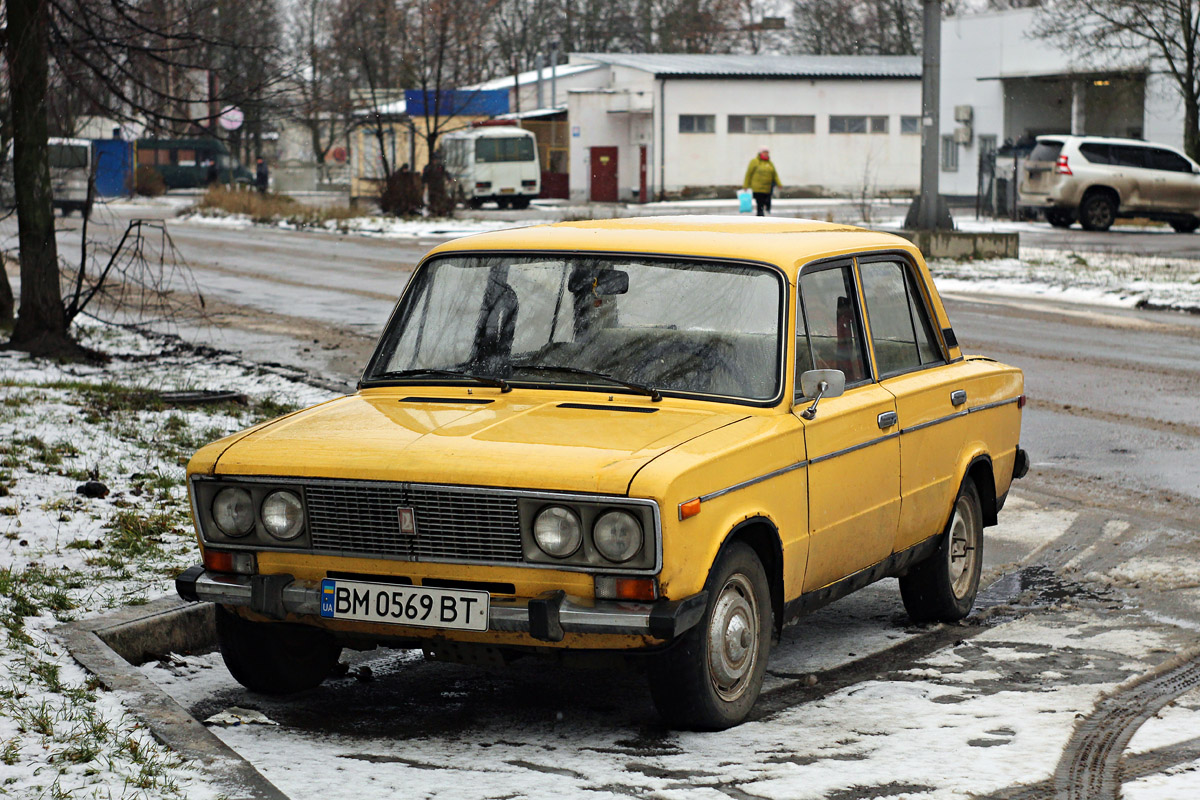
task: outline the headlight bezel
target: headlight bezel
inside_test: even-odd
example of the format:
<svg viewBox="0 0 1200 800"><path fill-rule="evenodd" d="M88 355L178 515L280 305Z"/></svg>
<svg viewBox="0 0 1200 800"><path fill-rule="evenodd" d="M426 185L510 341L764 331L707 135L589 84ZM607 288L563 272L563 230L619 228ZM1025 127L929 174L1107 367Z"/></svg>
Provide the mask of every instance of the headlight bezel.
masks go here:
<svg viewBox="0 0 1200 800"><path fill-rule="evenodd" d="M227 479L193 475L189 482L189 492L193 515L198 527L202 544L206 546L218 546L223 549L268 550L275 549L291 551L310 548L307 501L302 483L276 479L263 479L252 476ZM244 491L250 496L253 512L253 524L250 530L240 535L230 535L216 523L213 506L217 496L230 489ZM284 491L299 499L301 522L291 539L281 539L269 533L263 518L263 504L267 497L279 491Z"/></svg>
<svg viewBox="0 0 1200 800"><path fill-rule="evenodd" d="M556 568L568 571L633 575L654 575L660 571L662 562L661 525L658 504L651 500L591 495L528 491L517 492L521 521L525 566ZM533 535L533 527L537 514L548 505L563 505L577 515L583 527L583 540L579 548L568 558L556 558L545 553L537 544ZM615 562L606 557L596 545L594 536L595 524L600 517L612 511L623 511L635 520L641 531L641 546L624 562Z"/></svg>

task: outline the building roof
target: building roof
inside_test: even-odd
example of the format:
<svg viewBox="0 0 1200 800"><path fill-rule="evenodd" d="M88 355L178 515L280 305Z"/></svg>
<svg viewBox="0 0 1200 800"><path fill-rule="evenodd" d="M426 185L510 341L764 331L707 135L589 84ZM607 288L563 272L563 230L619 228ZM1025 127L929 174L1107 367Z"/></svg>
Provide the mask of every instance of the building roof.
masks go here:
<svg viewBox="0 0 1200 800"><path fill-rule="evenodd" d="M657 77L722 78L894 78L919 79L922 74L922 62L920 56L845 56L811 55L782 56L762 55L640 54L573 53L573 58L634 69L652 73Z"/></svg>
<svg viewBox="0 0 1200 800"><path fill-rule="evenodd" d="M567 222L482 233L454 240L434 248L431 253L480 250L515 251L519 250L659 254L708 258L747 259L777 264L793 277L804 263L818 256L840 255L868 250L902 250L917 253L910 242L897 236L845 225L812 220L709 215L644 217Z"/></svg>
<svg viewBox="0 0 1200 800"><path fill-rule="evenodd" d="M498 78L467 88L486 90L510 89L514 88L514 77L517 85L524 86L536 83L538 75L538 70L530 70L514 76L510 75ZM594 63L574 63L572 64L560 64L556 68L546 67L541 70L542 80L548 82L554 77L561 79L574 75L599 69L601 65Z"/></svg>

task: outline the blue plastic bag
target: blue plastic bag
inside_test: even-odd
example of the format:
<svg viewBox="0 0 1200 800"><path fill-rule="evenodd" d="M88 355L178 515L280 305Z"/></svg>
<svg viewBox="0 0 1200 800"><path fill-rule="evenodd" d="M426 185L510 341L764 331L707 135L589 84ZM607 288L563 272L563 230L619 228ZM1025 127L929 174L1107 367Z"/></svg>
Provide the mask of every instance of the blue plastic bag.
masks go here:
<svg viewBox="0 0 1200 800"><path fill-rule="evenodd" d="M753 200L752 192L748 189L738 190L739 212L742 213L748 213L752 212Z"/></svg>

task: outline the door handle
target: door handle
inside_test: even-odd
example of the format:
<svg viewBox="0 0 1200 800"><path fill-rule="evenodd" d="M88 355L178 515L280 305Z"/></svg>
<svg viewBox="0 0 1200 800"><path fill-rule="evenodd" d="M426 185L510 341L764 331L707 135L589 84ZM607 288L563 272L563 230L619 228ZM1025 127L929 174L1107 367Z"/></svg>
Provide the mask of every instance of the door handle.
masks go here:
<svg viewBox="0 0 1200 800"><path fill-rule="evenodd" d="M967 394L965 390L956 390L951 392L950 399L953 406L960 406L966 403L967 399Z"/></svg>
<svg viewBox="0 0 1200 800"><path fill-rule="evenodd" d="M877 422L879 429L886 429L897 424L898 420L898 414L894 411L889 411L878 414Z"/></svg>

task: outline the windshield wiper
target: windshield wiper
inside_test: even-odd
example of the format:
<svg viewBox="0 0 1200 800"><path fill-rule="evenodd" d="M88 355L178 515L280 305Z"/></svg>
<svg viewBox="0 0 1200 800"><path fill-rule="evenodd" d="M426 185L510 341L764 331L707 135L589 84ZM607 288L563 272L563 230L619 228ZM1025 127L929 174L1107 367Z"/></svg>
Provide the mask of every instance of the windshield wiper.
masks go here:
<svg viewBox="0 0 1200 800"><path fill-rule="evenodd" d="M469 373L464 371L430 368L415 368L411 369L389 371L373 376L372 379L382 379L412 377L424 375L455 377L466 378L487 386L499 388L503 394L512 390L508 382L500 378Z"/></svg>
<svg viewBox="0 0 1200 800"><path fill-rule="evenodd" d="M524 364L513 364L511 369L563 373L597 378L602 379L647 395L655 402L661 401L662 397L658 390L648 385L629 381L601 372L563 365Z"/></svg>

